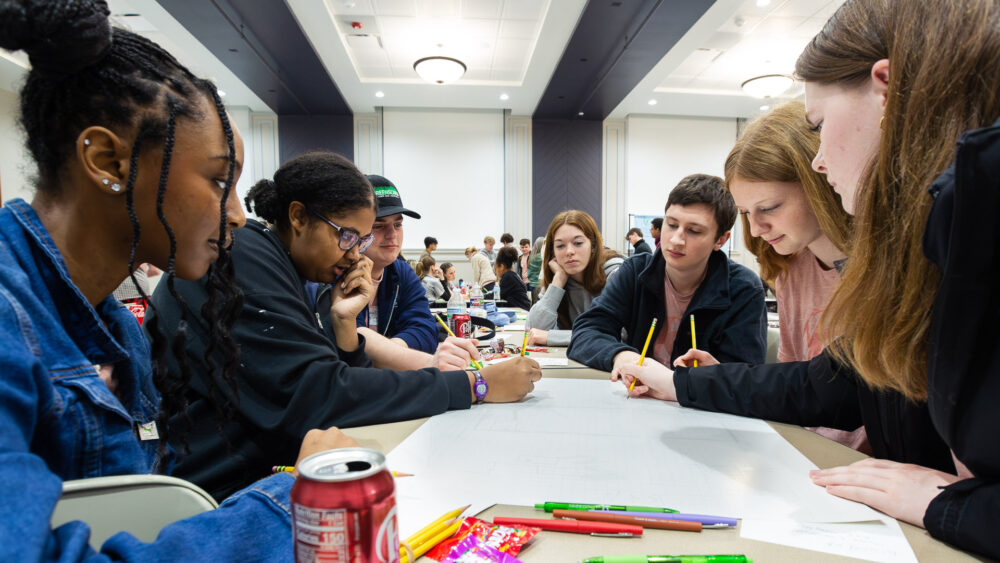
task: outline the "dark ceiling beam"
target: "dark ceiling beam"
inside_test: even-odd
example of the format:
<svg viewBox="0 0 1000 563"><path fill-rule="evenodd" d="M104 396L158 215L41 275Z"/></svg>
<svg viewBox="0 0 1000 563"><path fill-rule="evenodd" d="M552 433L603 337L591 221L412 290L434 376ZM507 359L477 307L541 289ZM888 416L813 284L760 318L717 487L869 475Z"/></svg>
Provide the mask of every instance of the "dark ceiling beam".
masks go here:
<svg viewBox="0 0 1000 563"><path fill-rule="evenodd" d="M712 5L715 0L591 0L584 11L561 59L533 115L537 119L566 118L592 120L604 120Z"/></svg>
<svg viewBox="0 0 1000 563"><path fill-rule="evenodd" d="M162 6L206 47L278 115L352 115L351 110L324 67L285 2L278 0L157 0Z"/></svg>

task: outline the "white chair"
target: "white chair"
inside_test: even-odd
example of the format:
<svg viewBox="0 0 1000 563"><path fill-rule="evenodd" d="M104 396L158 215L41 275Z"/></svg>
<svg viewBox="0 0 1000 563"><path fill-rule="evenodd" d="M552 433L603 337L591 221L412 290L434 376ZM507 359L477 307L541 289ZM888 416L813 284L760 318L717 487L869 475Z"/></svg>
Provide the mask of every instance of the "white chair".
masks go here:
<svg viewBox="0 0 1000 563"><path fill-rule="evenodd" d="M209 494L192 483L173 477L158 475L123 475L67 481L63 483L63 493L54 510L51 521L53 528L70 521L81 520L91 527L90 545L96 550L111 536L121 531L129 532L141 541L149 542L155 540L161 529L171 523L217 507L217 503Z"/></svg>

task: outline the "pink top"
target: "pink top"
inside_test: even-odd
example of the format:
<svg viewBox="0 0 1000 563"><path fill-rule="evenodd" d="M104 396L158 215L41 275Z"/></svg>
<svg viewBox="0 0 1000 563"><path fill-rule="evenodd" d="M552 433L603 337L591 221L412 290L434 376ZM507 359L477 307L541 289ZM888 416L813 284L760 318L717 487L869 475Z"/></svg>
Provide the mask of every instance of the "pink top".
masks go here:
<svg viewBox="0 0 1000 563"><path fill-rule="evenodd" d="M813 254L806 248L791 258L788 270L784 272L775 280L780 332L778 355L778 362L807 361L819 354L824 346L817 334L819 318L840 281L839 272L834 268L825 271Z"/></svg>
<svg viewBox="0 0 1000 563"><path fill-rule="evenodd" d="M807 361L819 354L824 347L817 333L819 318L829 301L840 280L839 272L835 268L825 269L808 249L804 249L791 258L788 269L775 280L780 328L780 335L778 355L778 362ZM819 427L809 429L823 436L865 453L872 454L864 427L851 431Z"/></svg>
<svg viewBox="0 0 1000 563"><path fill-rule="evenodd" d="M666 302L664 317L665 321L661 318L662 327L658 335L653 348L653 358L665 366L670 367L670 361L673 350L673 345L685 312L697 288L689 294L680 296L670 281L669 276L664 275L665 302Z"/></svg>

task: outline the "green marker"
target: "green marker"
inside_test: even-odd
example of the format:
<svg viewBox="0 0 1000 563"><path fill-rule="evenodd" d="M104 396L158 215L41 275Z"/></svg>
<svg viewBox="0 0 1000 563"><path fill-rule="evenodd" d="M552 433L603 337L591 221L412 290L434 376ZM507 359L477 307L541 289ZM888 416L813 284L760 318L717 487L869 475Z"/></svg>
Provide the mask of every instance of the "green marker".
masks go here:
<svg viewBox="0 0 1000 563"><path fill-rule="evenodd" d="M541 504L534 504L535 508L550 513L555 509L570 510L579 510L583 511L596 510L620 511L639 512L668 513L677 513L677 510L666 508L639 506L613 505L604 505L554 502L546 502Z"/></svg>
<svg viewBox="0 0 1000 563"><path fill-rule="evenodd" d="M752 563L752 559L744 555L622 555L615 556L586 558L582 563Z"/></svg>

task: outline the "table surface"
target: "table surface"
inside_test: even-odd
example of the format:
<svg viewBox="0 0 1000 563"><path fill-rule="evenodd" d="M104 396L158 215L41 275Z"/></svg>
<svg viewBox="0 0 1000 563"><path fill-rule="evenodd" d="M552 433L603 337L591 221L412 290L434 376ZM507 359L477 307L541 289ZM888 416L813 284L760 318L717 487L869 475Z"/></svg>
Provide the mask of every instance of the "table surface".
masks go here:
<svg viewBox="0 0 1000 563"><path fill-rule="evenodd" d="M610 538L542 531L517 557L526 562L557 561L578 561L588 557L621 554L705 554L744 553L758 562L807 560L811 563L853 560L845 557L741 538L738 528L725 529L707 529L700 533L646 529L641 538ZM867 457L861 453L800 427L772 422L770 426L820 468L826 468L848 464ZM425 422L425 418L410 421L346 429L345 433L357 440L361 446L388 453ZM901 522L903 531L919 561L983 561L933 538L923 529ZM543 378L606 379L610 374L589 368L570 360L570 366L544 367ZM495 516L530 517L546 517L532 507L497 505L477 515L488 520ZM540 356L565 357L565 349L549 347L549 353ZM515 336L519 346L522 334L511 332L504 335Z"/></svg>

